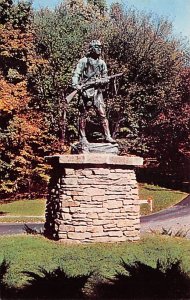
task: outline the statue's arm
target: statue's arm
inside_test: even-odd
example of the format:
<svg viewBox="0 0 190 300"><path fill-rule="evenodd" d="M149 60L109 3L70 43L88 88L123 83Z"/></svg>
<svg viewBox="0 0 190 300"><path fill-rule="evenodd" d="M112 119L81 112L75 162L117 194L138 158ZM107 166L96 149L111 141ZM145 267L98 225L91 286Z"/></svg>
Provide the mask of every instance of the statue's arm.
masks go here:
<svg viewBox="0 0 190 300"><path fill-rule="evenodd" d="M102 74L101 74L103 78L107 77L108 76L108 72L106 63L102 60Z"/></svg>
<svg viewBox="0 0 190 300"><path fill-rule="evenodd" d="M72 87L76 89L77 89L80 84L80 79L81 79L84 68L84 63L85 63L84 59L80 59L73 73L72 80Z"/></svg>

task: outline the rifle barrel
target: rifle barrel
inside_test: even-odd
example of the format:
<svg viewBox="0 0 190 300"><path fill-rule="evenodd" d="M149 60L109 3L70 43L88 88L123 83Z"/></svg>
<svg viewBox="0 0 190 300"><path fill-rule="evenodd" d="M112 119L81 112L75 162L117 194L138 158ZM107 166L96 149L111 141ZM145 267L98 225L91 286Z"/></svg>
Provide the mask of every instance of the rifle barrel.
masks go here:
<svg viewBox="0 0 190 300"><path fill-rule="evenodd" d="M83 88L85 88L85 85L87 87L94 84L101 83L101 79L99 79L97 81L96 79L88 82L88 80L83 83ZM66 98L67 103L69 103L78 92L78 90L75 90L69 94ZM117 74L111 75L104 78L101 78L104 79L106 79L107 77L108 80L112 78L119 77L123 75L123 73L119 73Z"/></svg>

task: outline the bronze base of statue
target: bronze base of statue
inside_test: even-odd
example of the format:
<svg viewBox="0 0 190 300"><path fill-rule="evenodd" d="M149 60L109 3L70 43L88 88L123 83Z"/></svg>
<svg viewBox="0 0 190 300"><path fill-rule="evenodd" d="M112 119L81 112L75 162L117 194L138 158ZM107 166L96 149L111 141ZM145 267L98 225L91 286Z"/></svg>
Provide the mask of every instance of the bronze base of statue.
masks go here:
<svg viewBox="0 0 190 300"><path fill-rule="evenodd" d="M117 143L88 143L90 142L86 143L79 142L77 143L72 145L71 148L71 152L72 154L89 153L109 153L118 155L119 153L119 148Z"/></svg>

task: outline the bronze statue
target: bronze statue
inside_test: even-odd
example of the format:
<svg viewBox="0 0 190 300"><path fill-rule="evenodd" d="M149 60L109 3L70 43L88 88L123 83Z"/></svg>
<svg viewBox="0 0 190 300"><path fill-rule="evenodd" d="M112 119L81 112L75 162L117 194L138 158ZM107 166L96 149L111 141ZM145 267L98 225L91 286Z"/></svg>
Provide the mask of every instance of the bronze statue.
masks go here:
<svg viewBox="0 0 190 300"><path fill-rule="evenodd" d="M109 128L109 124L106 115L105 110L105 106L103 98L102 90L108 82L111 77L115 77L121 74L108 77L107 74L107 67L105 62L100 58L102 50L102 46L99 40L93 40L89 46L89 51L86 56L80 59L73 74L72 81L72 87L76 90L72 93L71 98L78 92L79 94L79 110L80 114L79 121L79 134L80 142L84 144L88 144L86 136L86 121L89 109L93 107L100 119L100 121L104 131L105 141L109 143L116 143L116 141L111 137Z"/></svg>

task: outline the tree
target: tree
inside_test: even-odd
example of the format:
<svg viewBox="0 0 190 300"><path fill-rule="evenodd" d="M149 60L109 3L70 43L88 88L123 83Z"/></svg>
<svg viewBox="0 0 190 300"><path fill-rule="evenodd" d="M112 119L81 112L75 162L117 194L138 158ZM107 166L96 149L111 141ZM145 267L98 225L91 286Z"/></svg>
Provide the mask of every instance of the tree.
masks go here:
<svg viewBox="0 0 190 300"><path fill-rule="evenodd" d="M1 114L0 121L0 143L1 147L0 164L0 195L5 196L15 192L30 192L32 179L36 180L41 176L45 178L44 171L45 167L42 163L42 154L44 154L43 143L43 136L45 133L43 114L36 114L35 109L31 107L31 95L29 92L29 78L33 76L37 64L42 63L35 54L34 39L34 35L31 28L31 5L26 2L20 2L14 5L10 0L9 5L5 5L6 1L2 1L0 9L5 12L6 6L6 16L10 16L3 19L0 29L1 40L0 45L0 96L1 100L0 107Z"/></svg>
<svg viewBox="0 0 190 300"><path fill-rule="evenodd" d="M172 111L174 120L176 111L182 104L181 81L181 71L184 67L186 62L186 57L184 45L172 35L172 24L166 20L141 14L132 10L124 11L121 6L114 5L111 12L112 24L109 35L107 39L106 55L106 59L112 67L114 73L117 69L124 71L124 76L121 88L117 100L110 102L111 108L109 108L111 119L115 124L113 124L113 130L114 134L128 138L128 142L129 150L134 149L133 152L145 155L145 151L147 148L147 156L155 155L159 158L158 151L157 153L159 140L164 135L155 130L154 124L162 123L161 119L163 114L169 123ZM170 129L166 127L163 129L169 134L169 139L173 139ZM120 124L118 132L116 131L118 122ZM164 152L160 157L164 158Z"/></svg>

